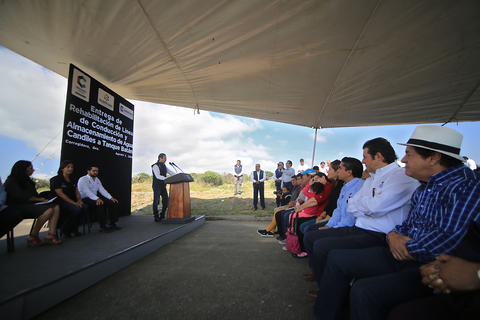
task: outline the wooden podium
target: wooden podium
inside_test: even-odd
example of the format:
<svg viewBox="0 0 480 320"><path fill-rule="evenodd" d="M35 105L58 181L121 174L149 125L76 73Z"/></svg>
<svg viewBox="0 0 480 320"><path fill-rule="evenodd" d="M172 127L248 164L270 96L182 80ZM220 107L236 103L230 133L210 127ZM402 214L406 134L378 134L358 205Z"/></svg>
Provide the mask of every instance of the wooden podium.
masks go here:
<svg viewBox="0 0 480 320"><path fill-rule="evenodd" d="M169 204L167 213L167 218L161 221L162 223L171 224L181 224L190 222L194 220L195 218L191 216L190 195L189 182L193 182L194 180L192 176L188 174L184 173L179 173L169 177L165 181L166 184L170 184L169 195Z"/></svg>

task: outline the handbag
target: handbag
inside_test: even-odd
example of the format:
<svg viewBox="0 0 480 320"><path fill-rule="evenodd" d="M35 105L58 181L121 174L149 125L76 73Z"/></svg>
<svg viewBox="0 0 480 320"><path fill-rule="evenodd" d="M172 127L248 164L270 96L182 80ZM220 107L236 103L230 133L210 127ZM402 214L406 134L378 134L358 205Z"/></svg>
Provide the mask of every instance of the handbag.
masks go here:
<svg viewBox="0 0 480 320"><path fill-rule="evenodd" d="M296 234L296 226L298 218L298 212L290 215L289 228L287 229L286 238L286 246L287 250L293 254L297 254L301 253L301 249L298 237Z"/></svg>

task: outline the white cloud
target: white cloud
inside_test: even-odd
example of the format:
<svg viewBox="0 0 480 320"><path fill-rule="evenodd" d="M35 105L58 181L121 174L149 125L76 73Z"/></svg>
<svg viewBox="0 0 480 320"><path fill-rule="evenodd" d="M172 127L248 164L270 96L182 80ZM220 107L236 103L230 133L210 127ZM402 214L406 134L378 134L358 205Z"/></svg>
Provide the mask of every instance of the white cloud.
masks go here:
<svg viewBox="0 0 480 320"><path fill-rule="evenodd" d="M39 151L43 149L43 155L47 157L52 156L59 157L61 141L61 130L63 122L67 84L66 79L26 59L22 58L8 50L0 47L0 94L0 118L2 122L0 129L0 134L24 141L30 146Z"/></svg>
<svg viewBox="0 0 480 320"><path fill-rule="evenodd" d="M137 101L132 101L135 105L134 146L134 160L133 169L134 173L143 172L150 172L150 166L156 159L160 152L167 153L168 161L173 161L185 171L192 172L202 172L209 170L220 172L231 172L236 160L240 159L245 168L253 167L254 163L264 161L267 166L273 162L265 146L256 143L247 135L261 128L259 121L249 120L243 120L230 116L219 117L207 112L202 112L198 115L194 115L191 109L148 103Z"/></svg>

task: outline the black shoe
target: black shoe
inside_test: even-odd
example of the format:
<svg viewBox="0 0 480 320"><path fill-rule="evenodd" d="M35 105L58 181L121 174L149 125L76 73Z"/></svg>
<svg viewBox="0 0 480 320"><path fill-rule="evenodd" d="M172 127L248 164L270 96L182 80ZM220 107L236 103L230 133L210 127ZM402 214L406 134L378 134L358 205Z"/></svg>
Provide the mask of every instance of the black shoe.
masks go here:
<svg viewBox="0 0 480 320"><path fill-rule="evenodd" d="M282 236L278 236L276 239L280 241L286 240L286 237Z"/></svg>
<svg viewBox="0 0 480 320"><path fill-rule="evenodd" d="M264 229L260 229L258 231L257 229L257 233L261 236L263 236L268 232Z"/></svg>
<svg viewBox="0 0 480 320"><path fill-rule="evenodd" d="M78 231L74 231L76 232L73 232L73 236L78 237L84 235Z"/></svg>
<svg viewBox="0 0 480 320"><path fill-rule="evenodd" d="M257 232L260 236L268 238L273 238L274 236L274 234L265 230L257 230Z"/></svg>
<svg viewBox="0 0 480 320"><path fill-rule="evenodd" d="M160 222L161 220L159 216L154 216L154 221L156 222Z"/></svg>
<svg viewBox="0 0 480 320"><path fill-rule="evenodd" d="M100 232L107 233L108 233L115 231L111 229L106 226L100 226Z"/></svg>
<svg viewBox="0 0 480 320"><path fill-rule="evenodd" d="M122 228L118 226L114 223L110 225L109 228L109 229L113 231L119 230L123 229Z"/></svg>
<svg viewBox="0 0 480 320"><path fill-rule="evenodd" d="M258 208L253 208L253 211L256 211L257 209Z"/></svg>

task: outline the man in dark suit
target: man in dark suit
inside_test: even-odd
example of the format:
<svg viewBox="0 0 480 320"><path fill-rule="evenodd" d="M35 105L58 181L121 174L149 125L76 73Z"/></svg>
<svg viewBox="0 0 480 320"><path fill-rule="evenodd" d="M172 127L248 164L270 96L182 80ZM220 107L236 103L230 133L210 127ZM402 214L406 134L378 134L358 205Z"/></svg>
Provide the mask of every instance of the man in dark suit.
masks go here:
<svg viewBox="0 0 480 320"><path fill-rule="evenodd" d="M253 184L253 204L254 210L257 210L258 198L258 193L260 193L260 204L263 210L265 209L264 192L264 181L266 180L266 176L263 170L260 169L260 164L256 164L256 170L252 172L252 176L251 177Z"/></svg>
<svg viewBox="0 0 480 320"><path fill-rule="evenodd" d="M165 182L166 176L167 178L167 173L171 175L176 174L165 165L167 158L165 153L159 153L158 159L156 163L152 165L153 180L152 185L153 190L154 194L153 207L153 213L155 222L159 222L165 218L165 213L167 209L169 200ZM160 199L160 195L162 198L162 210L159 216L158 207Z"/></svg>

